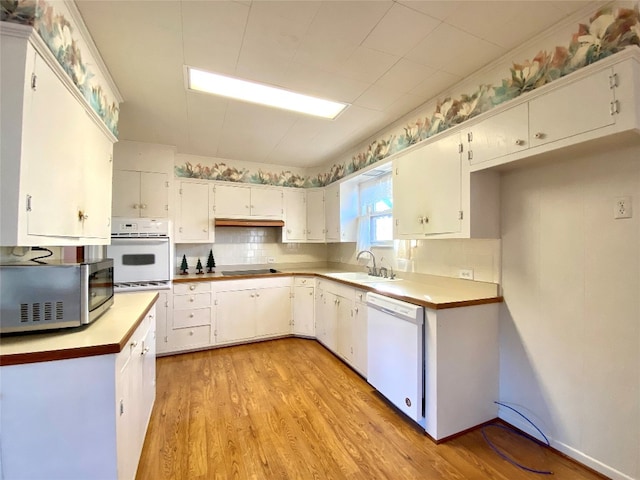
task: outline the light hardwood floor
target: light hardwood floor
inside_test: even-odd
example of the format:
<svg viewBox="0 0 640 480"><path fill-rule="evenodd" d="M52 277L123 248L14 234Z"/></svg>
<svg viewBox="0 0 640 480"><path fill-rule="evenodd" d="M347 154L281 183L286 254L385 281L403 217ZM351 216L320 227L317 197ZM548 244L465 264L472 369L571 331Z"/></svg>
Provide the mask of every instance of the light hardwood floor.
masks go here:
<svg viewBox="0 0 640 480"><path fill-rule="evenodd" d="M604 478L548 450L496 427L485 430L493 442L519 462L535 469L553 471L553 476L529 473L504 461L488 446L478 429L438 446L387 404L370 385L315 341L290 338L161 358L157 362L157 396L137 475L139 480L186 479L430 479L489 479L510 480L543 478L580 480Z"/></svg>

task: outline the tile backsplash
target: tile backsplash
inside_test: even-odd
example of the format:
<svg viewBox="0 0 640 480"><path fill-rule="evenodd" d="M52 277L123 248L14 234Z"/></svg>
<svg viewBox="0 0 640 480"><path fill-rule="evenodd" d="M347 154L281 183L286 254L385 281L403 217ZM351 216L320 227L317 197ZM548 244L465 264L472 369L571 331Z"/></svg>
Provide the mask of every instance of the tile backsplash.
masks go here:
<svg viewBox="0 0 640 480"><path fill-rule="evenodd" d="M179 268L182 256L186 255L190 273L195 273L195 267L199 258L205 267L209 252L211 249L217 265L262 265L270 263L285 264L309 263L326 262L328 245L321 244L281 243L281 229L270 227L217 227L215 234L215 244L175 244L176 272Z"/></svg>
<svg viewBox="0 0 640 480"><path fill-rule="evenodd" d="M501 277L501 244L499 239L439 239L437 240L396 240L393 247L371 249L377 259L377 266L391 267L398 272L402 272L443 276L458 278L460 269L473 269L474 280L495 283L500 283ZM329 245L327 260L330 262L364 266L369 260L368 256L360 261L355 260L358 252L355 244L351 243Z"/></svg>

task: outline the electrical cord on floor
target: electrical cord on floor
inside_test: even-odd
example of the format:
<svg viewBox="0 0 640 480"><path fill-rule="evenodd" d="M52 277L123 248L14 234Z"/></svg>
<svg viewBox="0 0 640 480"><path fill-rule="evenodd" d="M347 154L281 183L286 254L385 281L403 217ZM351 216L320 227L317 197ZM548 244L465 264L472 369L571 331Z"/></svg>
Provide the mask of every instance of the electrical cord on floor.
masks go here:
<svg viewBox="0 0 640 480"><path fill-rule="evenodd" d="M47 254L32 258L29 260L40 264L44 264L47 262L40 261L41 259L51 257L53 254L52 250L49 249L44 247L31 247L32 252L33 251L44 251L49 253Z"/></svg>
<svg viewBox="0 0 640 480"><path fill-rule="evenodd" d="M485 429L488 427L496 427L516 434L526 439L534 442L542 446L550 447L550 442L546 436L532 421L519 411L510 406L500 402L494 401L498 405L510 409L525 419L528 423L534 427L537 432L544 438L545 442L543 442L535 438L525 434L514 428L502 425L492 424L483 426L481 430L483 437L493 451L506 461L523 470L537 474L551 475L554 473L550 471L532 469L517 462L503 453L491 442L486 434Z"/></svg>

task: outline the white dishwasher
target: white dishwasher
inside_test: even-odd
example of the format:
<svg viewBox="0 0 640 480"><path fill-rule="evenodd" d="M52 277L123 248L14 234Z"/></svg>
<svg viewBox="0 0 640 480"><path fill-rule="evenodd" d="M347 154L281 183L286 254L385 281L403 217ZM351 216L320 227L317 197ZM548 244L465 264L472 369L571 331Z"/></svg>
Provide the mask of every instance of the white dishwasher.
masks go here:
<svg viewBox="0 0 640 480"><path fill-rule="evenodd" d="M422 307L373 293L367 293L366 299L368 307L368 362L367 381L400 410L412 419L424 427L424 308Z"/></svg>

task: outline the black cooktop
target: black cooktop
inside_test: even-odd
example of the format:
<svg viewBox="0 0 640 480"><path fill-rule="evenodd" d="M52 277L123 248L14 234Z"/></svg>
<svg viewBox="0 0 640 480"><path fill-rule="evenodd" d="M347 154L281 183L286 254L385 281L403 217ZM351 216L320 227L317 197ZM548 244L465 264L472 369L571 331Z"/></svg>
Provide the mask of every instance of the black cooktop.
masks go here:
<svg viewBox="0 0 640 480"><path fill-rule="evenodd" d="M223 271L220 273L224 276L229 276L250 275L258 275L265 274L278 273L278 271L274 269L256 269L252 270L245 270Z"/></svg>

